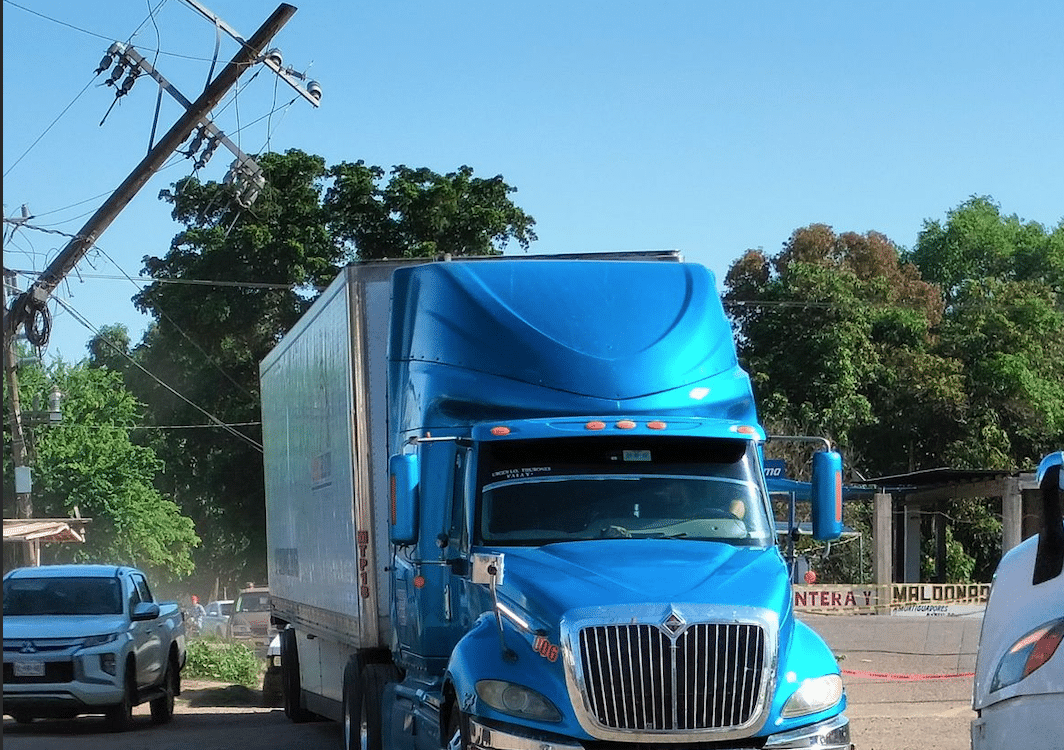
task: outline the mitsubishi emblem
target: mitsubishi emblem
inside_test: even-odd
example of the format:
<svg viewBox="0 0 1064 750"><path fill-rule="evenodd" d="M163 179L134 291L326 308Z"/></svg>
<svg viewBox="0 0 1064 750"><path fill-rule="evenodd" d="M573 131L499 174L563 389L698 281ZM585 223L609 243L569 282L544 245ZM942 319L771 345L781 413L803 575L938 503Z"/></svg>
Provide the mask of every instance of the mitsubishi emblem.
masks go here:
<svg viewBox="0 0 1064 750"><path fill-rule="evenodd" d="M37 652L35 645L32 640L27 640L21 648L20 653L25 654L32 654Z"/></svg>

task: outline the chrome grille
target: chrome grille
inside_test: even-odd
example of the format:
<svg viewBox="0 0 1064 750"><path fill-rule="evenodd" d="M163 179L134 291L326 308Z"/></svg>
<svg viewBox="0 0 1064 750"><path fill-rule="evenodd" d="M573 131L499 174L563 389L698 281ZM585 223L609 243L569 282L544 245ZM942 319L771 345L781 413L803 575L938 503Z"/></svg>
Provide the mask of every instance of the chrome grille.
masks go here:
<svg viewBox="0 0 1064 750"><path fill-rule="evenodd" d="M754 623L695 623L673 636L654 624L607 625L586 627L579 631L580 658L586 702L600 726L624 731L671 732L718 730L745 725L753 718L761 703L766 663L766 642L763 627Z"/></svg>

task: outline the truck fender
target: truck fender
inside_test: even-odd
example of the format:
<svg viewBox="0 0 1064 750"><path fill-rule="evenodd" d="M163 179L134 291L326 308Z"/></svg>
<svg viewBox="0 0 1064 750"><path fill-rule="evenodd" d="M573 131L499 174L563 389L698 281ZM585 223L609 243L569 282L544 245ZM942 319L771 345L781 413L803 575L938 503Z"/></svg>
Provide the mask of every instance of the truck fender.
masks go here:
<svg viewBox="0 0 1064 750"><path fill-rule="evenodd" d="M798 688L805 679L839 673L840 669L833 653L821 637L811 627L796 618L786 650L786 658L781 660L775 688L775 696L772 714L778 716L785 702ZM844 690L841 701L837 706L823 713L823 717L828 717L846 709L846 695ZM799 718L798 722L804 724L819 720L822 714L815 714Z"/></svg>
<svg viewBox="0 0 1064 750"><path fill-rule="evenodd" d="M505 642L511 653L510 658L504 657L496 621L492 613L486 613L480 617L453 650L444 677L444 697L440 719L441 730L446 728L453 710L459 710L464 714L502 721L514 721L514 717L499 712L479 700L476 687L477 680L488 678L506 680L531 688L553 703L564 718L557 724L538 724L531 720L527 725L555 732L567 730L583 735L570 703L563 671L563 660L559 657L553 663L532 649L532 635L517 630L505 620Z"/></svg>
<svg viewBox="0 0 1064 750"><path fill-rule="evenodd" d="M475 713L477 708L477 696L475 686L477 676L487 673L485 668L494 663L502 667L502 659L497 626L492 616L487 612L479 618L468 632L459 640L451 654L444 678L444 692L453 695L453 706L466 713ZM441 726L447 726L447 715L441 717Z"/></svg>

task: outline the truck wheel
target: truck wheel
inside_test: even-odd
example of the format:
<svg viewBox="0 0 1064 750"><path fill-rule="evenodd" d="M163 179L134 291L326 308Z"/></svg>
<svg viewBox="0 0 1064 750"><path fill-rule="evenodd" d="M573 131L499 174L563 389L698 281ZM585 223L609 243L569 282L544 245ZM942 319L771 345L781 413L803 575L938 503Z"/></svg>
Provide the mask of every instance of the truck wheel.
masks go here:
<svg viewBox="0 0 1064 750"><path fill-rule="evenodd" d="M281 634L282 683L284 714L294 723L304 723L313 719L314 715L299 705L301 687L299 673L298 651L295 631L287 627Z"/></svg>
<svg viewBox="0 0 1064 750"><path fill-rule="evenodd" d="M384 719L382 701L384 691L387 684L399 682L399 673L395 666L389 663L369 663L362 670L358 691L361 695L360 718L361 734L365 736L364 750L383 750ZM344 750L353 750L351 747Z"/></svg>
<svg viewBox="0 0 1064 750"><path fill-rule="evenodd" d="M116 732L123 732L129 730L132 726L132 713L135 701L136 685L133 664L129 663L126 668L122 701L118 704L109 708L106 713L106 721L111 731Z"/></svg>
<svg viewBox="0 0 1064 750"><path fill-rule="evenodd" d="M468 740L468 722L466 717L456 705L452 708L448 723L447 735L448 739L447 743L446 750L465 750L470 747Z"/></svg>
<svg viewBox="0 0 1064 750"><path fill-rule="evenodd" d="M162 687L164 694L150 702L150 710L153 723L160 724L169 722L173 716L175 700L175 696L178 690L178 671L174 658L168 659Z"/></svg>
<svg viewBox="0 0 1064 750"><path fill-rule="evenodd" d="M345 668L343 678L342 705L343 737L343 750L362 750L362 745L365 727L362 723L362 696L360 683L361 661L357 656L351 656Z"/></svg>

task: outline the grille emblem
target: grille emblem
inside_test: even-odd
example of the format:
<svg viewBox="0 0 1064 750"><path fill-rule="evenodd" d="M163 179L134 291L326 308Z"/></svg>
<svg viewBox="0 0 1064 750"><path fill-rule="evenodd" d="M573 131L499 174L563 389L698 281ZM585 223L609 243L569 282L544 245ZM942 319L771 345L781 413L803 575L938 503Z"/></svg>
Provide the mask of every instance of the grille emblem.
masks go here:
<svg viewBox="0 0 1064 750"><path fill-rule="evenodd" d="M25 654L32 654L37 652L35 645L32 640L27 640L20 650L20 653Z"/></svg>
<svg viewBox="0 0 1064 750"><path fill-rule="evenodd" d="M683 628L685 624L684 620L673 610L668 617L663 621L662 626L670 633L674 635L678 633Z"/></svg>

